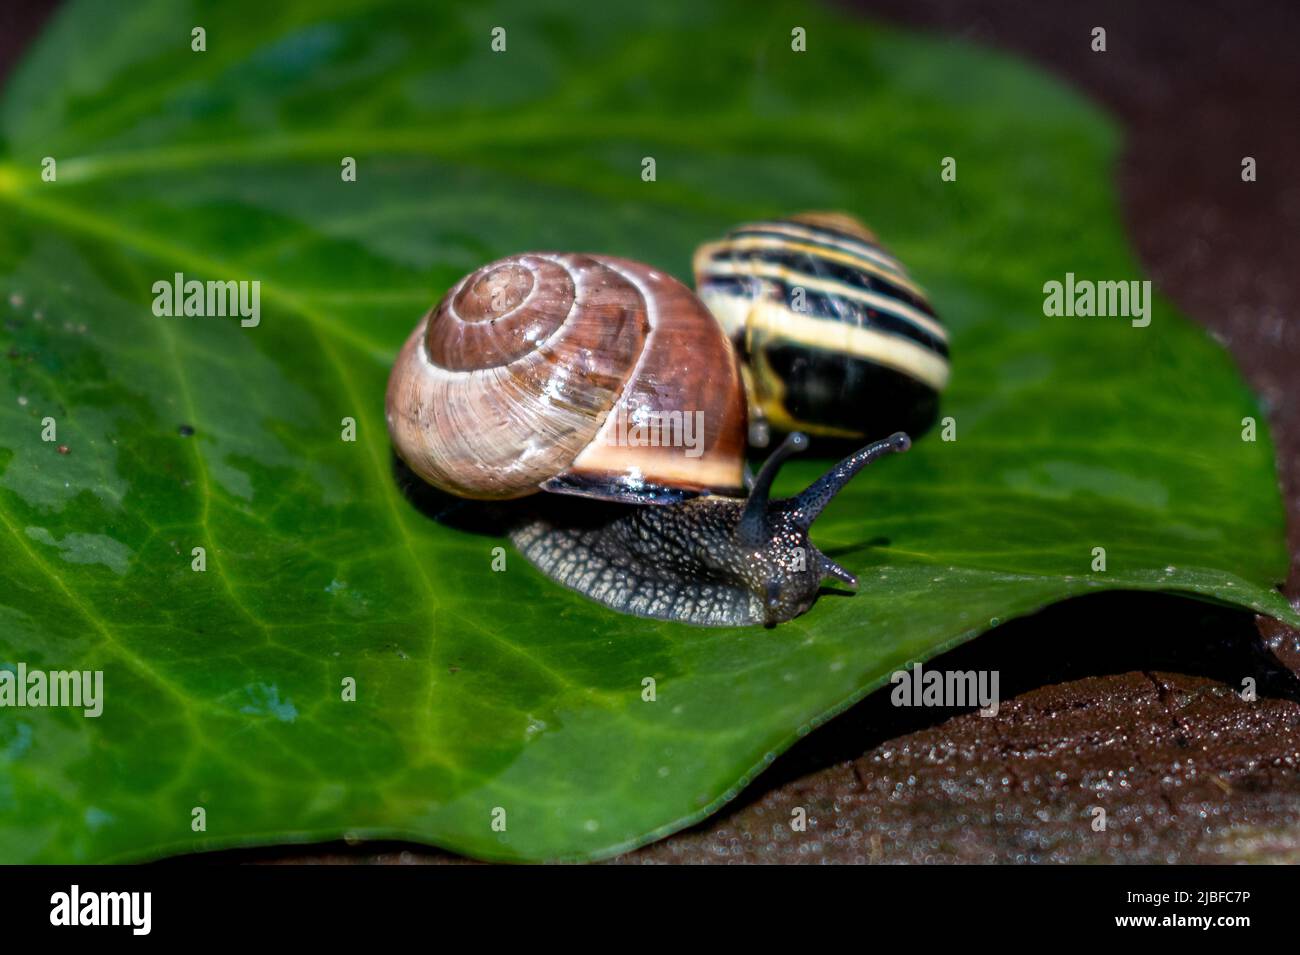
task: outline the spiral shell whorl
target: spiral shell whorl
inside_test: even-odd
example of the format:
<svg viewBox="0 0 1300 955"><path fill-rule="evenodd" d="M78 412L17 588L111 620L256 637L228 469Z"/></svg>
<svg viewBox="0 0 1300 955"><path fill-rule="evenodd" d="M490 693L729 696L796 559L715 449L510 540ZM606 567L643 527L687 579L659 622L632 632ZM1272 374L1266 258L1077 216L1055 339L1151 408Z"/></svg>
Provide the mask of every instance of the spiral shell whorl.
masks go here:
<svg viewBox="0 0 1300 955"><path fill-rule="evenodd" d="M563 324L575 302L577 293L572 275L564 265L534 256L523 256L516 260L493 263L469 275L440 302L427 325L425 344L429 359L439 366L452 371L468 371L499 367L524 357Z"/></svg>

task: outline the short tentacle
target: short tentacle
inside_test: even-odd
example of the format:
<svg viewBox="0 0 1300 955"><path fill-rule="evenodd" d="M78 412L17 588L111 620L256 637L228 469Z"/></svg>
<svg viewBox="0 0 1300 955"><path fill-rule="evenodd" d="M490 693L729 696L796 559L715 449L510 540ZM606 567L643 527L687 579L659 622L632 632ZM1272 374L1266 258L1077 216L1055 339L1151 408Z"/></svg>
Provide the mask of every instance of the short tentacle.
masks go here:
<svg viewBox="0 0 1300 955"><path fill-rule="evenodd" d="M822 577L835 579L854 589L859 585L857 577L841 566L824 555L819 555Z"/></svg>

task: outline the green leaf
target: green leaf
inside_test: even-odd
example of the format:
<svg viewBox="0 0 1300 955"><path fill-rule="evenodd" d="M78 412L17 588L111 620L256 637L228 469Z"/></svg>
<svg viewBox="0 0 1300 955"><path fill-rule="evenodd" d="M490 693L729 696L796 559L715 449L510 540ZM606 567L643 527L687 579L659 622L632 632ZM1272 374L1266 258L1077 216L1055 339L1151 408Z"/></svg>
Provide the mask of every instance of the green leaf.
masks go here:
<svg viewBox="0 0 1300 955"><path fill-rule="evenodd" d="M1122 231L1111 174L1119 138L1109 119L1046 76L998 55L803 8L677 0L590 7L552 3L140 2L125 4L68 3L9 83L0 108L0 302L6 358L0 391L0 664L104 671L103 715L58 708L0 709L0 861L96 861L349 834L420 839L484 858L596 858L661 836L712 812L793 740L881 684L890 672L1061 598L1107 588L1176 591L1297 621L1273 586L1286 569L1283 520L1264 420L1225 353L1157 297L1149 328L1120 319L1044 317L1044 282L1142 278ZM598 251L641 259L688 279L691 250L741 219L838 207L861 213L926 286L953 331L954 378L942 412L956 419L957 441L931 432L909 454L874 465L824 516L813 538L863 579L857 596L824 596L806 616L772 630L709 631L618 616L546 581L512 552L506 573L491 572L492 549L505 541L438 524L412 505L395 482L381 404L390 361L413 324L456 278L494 257L538 247ZM152 285L178 272L189 278L261 281L261 320L154 317ZM809 459L788 468L777 490L792 493L823 466ZM807 28L807 53L791 52L792 27ZM658 182L641 181L643 156L657 159ZM507 51L491 52L492 27L507 28ZM944 156L957 159L957 181L939 179ZM1258 441L1242 441L1244 417L1259 420ZM340 440L343 417L358 421L356 442ZM357 182L341 180L343 157L357 159ZM191 51L193 27L205 27L207 52ZM42 158L57 160L57 181L41 181ZM206 547L206 572L191 570L193 547ZM44 417L56 419L57 443L41 440ZM1106 549L1106 571L1092 572L1093 548ZM346 677L356 679L356 702L340 699ZM656 701L642 701L644 678L656 679Z"/></svg>

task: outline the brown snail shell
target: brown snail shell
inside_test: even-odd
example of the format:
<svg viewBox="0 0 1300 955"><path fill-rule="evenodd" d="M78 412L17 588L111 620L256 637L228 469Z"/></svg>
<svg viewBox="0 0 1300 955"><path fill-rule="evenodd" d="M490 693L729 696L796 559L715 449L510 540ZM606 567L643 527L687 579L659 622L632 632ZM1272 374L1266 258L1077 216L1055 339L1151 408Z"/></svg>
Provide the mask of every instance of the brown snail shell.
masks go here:
<svg viewBox="0 0 1300 955"><path fill-rule="evenodd" d="M619 258L567 253L528 253L493 262L466 276L421 320L401 350L390 377L386 399L387 424L397 453L426 481L457 496L480 499L514 499L542 490L615 500L664 503L709 493L742 497L746 402L737 359L716 321L694 294L675 279L646 265ZM629 441L629 429L675 413L702 425L693 453L673 443Z"/></svg>

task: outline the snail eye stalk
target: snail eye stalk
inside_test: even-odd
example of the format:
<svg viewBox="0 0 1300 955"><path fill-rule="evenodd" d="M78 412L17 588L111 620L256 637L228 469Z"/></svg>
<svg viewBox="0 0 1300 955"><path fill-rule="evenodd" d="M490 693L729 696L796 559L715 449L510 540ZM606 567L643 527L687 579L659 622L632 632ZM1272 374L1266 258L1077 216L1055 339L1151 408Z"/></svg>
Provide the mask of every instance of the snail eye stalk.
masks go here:
<svg viewBox="0 0 1300 955"><path fill-rule="evenodd" d="M737 527L738 540L744 546L759 546L767 540L767 513L771 486L783 462L795 453L805 450L809 443L807 436L797 431L787 436L780 446L769 456L754 481Z"/></svg>
<svg viewBox="0 0 1300 955"><path fill-rule="evenodd" d="M900 431L887 438L872 443L845 458L794 499L797 523L805 529L809 528L826 507L860 470L873 461L887 454L906 451L912 445L908 434Z"/></svg>

